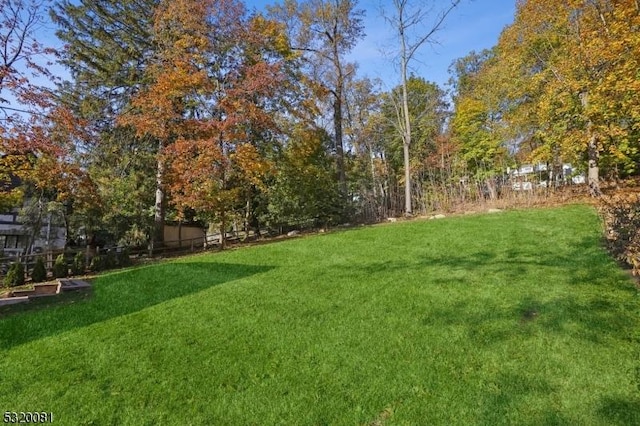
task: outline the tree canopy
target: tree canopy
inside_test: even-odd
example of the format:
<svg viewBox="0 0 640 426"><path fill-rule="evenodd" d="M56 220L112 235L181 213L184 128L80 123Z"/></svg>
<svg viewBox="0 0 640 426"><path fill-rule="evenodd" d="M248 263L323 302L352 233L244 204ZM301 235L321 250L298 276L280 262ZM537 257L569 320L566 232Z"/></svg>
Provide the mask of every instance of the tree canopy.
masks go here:
<svg viewBox="0 0 640 426"><path fill-rule="evenodd" d="M456 201L492 199L515 187L513 171L525 164L544 165L545 176L539 175L540 185L561 185L571 176L563 176L567 162L586 175L591 194L600 195L600 181L637 174L640 157L640 40L634 35L640 27L640 13L636 1L518 0L514 22L503 30L495 47L458 58L452 65L449 88L430 82L428 76L412 73L410 65L418 49L437 40L436 35L454 9L466 7L464 2L393 1L393 10L384 12L389 29L397 35L396 55L390 61L397 66L397 84L384 91L380 82L363 76L349 56L365 35L364 12L356 1L337 0L276 1L263 12L248 9L241 0L104 0L92 1L0 0L0 208L57 202L70 234L100 232L109 234L114 242L162 244L163 227L167 222L192 223L217 229L223 241L230 225L258 235L260 231L378 220L391 216L451 208ZM39 27L47 10L64 46L57 52L41 39ZM65 82L50 74L48 64L55 59L69 70ZM35 224L43 211L34 211Z"/></svg>

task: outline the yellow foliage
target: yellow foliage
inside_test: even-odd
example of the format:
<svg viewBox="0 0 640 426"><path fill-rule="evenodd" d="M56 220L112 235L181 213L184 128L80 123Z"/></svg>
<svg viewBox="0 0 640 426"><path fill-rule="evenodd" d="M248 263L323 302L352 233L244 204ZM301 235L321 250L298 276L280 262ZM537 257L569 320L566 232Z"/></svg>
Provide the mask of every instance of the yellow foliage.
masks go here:
<svg viewBox="0 0 640 426"><path fill-rule="evenodd" d="M620 0L613 3L605 0L584 1L580 0L523 0L518 3L515 22L503 32L499 41L495 70L504 77L490 80L494 91L500 91L507 96L503 101L504 121L524 134L536 131L539 143L552 145L544 149L534 149L535 156L554 155L574 156L586 153L588 144L595 136L600 154L610 154L620 160L624 157L618 147L640 121L640 73L640 39L637 35L640 30L640 13L635 0Z"/></svg>

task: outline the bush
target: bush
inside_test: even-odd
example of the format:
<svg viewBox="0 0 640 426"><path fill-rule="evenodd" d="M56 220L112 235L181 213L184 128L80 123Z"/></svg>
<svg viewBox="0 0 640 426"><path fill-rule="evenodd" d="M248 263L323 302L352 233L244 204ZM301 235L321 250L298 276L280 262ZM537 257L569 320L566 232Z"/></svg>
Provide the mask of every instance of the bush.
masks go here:
<svg viewBox="0 0 640 426"><path fill-rule="evenodd" d="M23 265L19 262L11 265L4 280L4 284L8 287L13 286L19 286L25 284L25 269Z"/></svg>
<svg viewBox="0 0 640 426"><path fill-rule="evenodd" d="M91 263L90 264L89 269L94 272L98 272L104 270L106 266L107 262L107 260L105 256L101 255L96 255L91 259Z"/></svg>
<svg viewBox="0 0 640 426"><path fill-rule="evenodd" d="M117 265L117 261L116 254L112 251L114 250L110 250L105 254L107 255L103 255L104 259L104 268L102 269L112 269L116 267Z"/></svg>
<svg viewBox="0 0 640 426"><path fill-rule="evenodd" d="M84 274L85 270L85 256L84 252L80 251L74 256L73 261L71 266L72 274L75 275L80 275Z"/></svg>
<svg viewBox="0 0 640 426"><path fill-rule="evenodd" d="M604 198L603 197L600 208L600 212L604 222L606 243L609 250L615 258L629 265L632 269L633 275L640 275L640 194L619 194Z"/></svg>
<svg viewBox="0 0 640 426"><path fill-rule="evenodd" d="M120 252L117 253L117 262L118 266L123 267L131 266L132 263L130 257L129 251L127 248L123 248Z"/></svg>
<svg viewBox="0 0 640 426"><path fill-rule="evenodd" d="M47 273L44 261L42 257L37 257L35 263L34 267L31 273L31 277L32 281L37 283L45 281L47 277Z"/></svg>
<svg viewBox="0 0 640 426"><path fill-rule="evenodd" d="M68 266L65 259L64 254L60 254L56 259L53 266L53 274L54 278L64 278L68 276Z"/></svg>

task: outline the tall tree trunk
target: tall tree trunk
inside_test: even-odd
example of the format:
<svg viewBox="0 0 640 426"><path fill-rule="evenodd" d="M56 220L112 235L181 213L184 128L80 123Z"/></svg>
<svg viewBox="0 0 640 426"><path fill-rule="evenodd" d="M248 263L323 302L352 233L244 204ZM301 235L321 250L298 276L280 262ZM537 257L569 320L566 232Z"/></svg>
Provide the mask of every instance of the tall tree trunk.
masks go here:
<svg viewBox="0 0 640 426"><path fill-rule="evenodd" d="M403 36L402 41L403 56L402 59L402 113L404 121L403 147L403 151L405 175L405 215L410 216L413 212L412 206L411 191L410 148L411 142L412 142L411 123L409 112L407 82L407 73L406 48Z"/></svg>
<svg viewBox="0 0 640 426"><path fill-rule="evenodd" d="M343 137L342 120L343 116L342 107L342 82L339 81L335 91L335 97L333 107L334 130L335 136L335 142L336 150L339 188L342 196L347 196L347 189L345 168L344 161L344 152Z"/></svg>
<svg viewBox="0 0 640 426"><path fill-rule="evenodd" d="M152 242L154 246L162 246L164 239L165 206L164 180L165 166L163 161L160 156L164 144L160 141L156 171L156 185L154 211L154 232L152 238Z"/></svg>
<svg viewBox="0 0 640 426"><path fill-rule="evenodd" d="M36 215L35 220L30 223L31 231L26 242L25 247L25 255L31 254L36 240L39 233L41 232L43 215L43 192L41 189L38 199L37 204L38 206ZM49 250L49 247L46 248Z"/></svg>
<svg viewBox="0 0 640 426"><path fill-rule="evenodd" d="M588 92L584 91L579 94L584 116L587 117L587 127L588 143L587 147L588 163L587 183L588 183L590 194L593 197L600 197L602 194L599 183L599 159L600 155L598 147L598 136L594 129L593 123L587 112L589 97Z"/></svg>
<svg viewBox="0 0 640 426"><path fill-rule="evenodd" d="M243 240L244 241L248 240L249 238L250 231L252 219L252 201L251 203L252 195L251 190L249 189L246 196L247 197L245 207L245 213L243 222L243 226L245 234Z"/></svg>
<svg viewBox="0 0 640 426"><path fill-rule="evenodd" d="M369 157L371 174L372 190L374 199L377 199L378 195L377 186L377 182L375 168L375 159L374 155L373 150L370 144L367 144L367 152Z"/></svg>
<svg viewBox="0 0 640 426"><path fill-rule="evenodd" d="M220 221L220 249L222 250L226 249L226 225L227 227L226 218L226 213L223 208L223 210L221 210Z"/></svg>
<svg viewBox="0 0 640 426"><path fill-rule="evenodd" d="M402 83L402 122L399 123L403 139L405 178L405 215L409 216L413 214L411 194L411 176L409 150L411 143L411 125L409 113L407 86L407 72L408 62L412 59L420 46L429 41L438 30L451 11L459 4L460 0L452 0L438 15L432 27L426 27L425 35L414 38L411 43L411 28L423 26L428 13L433 12L437 2L433 2L433 8L425 8L425 10L418 8L414 11L409 11L409 16L404 15L411 6L408 0L393 0L393 4L397 13L397 19L388 19L398 32L400 43L400 67Z"/></svg>

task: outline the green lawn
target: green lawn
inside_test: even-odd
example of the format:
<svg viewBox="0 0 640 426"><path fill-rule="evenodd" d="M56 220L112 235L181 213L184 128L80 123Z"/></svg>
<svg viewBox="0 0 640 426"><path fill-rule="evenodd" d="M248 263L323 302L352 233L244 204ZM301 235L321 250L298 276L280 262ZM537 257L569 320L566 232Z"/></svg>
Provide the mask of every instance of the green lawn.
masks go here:
<svg viewBox="0 0 640 426"><path fill-rule="evenodd" d="M55 424L157 425L370 424L468 424L583 425L640 424L639 357L640 299L633 282L601 248L601 224L591 207L574 206L557 209L534 210L367 227L214 254L207 254L106 274L95 280L93 296L42 309L0 317L0 411L53 411Z"/></svg>

